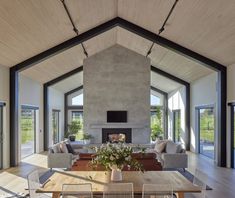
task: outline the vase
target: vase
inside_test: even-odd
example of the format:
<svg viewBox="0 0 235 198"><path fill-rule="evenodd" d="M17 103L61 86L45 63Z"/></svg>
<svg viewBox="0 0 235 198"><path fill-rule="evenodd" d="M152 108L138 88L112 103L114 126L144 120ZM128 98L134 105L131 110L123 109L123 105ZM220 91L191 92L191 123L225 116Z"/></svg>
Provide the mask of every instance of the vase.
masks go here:
<svg viewBox="0 0 235 198"><path fill-rule="evenodd" d="M115 167L116 168L112 168L111 177L111 181L122 181L122 173L121 169L119 169Z"/></svg>

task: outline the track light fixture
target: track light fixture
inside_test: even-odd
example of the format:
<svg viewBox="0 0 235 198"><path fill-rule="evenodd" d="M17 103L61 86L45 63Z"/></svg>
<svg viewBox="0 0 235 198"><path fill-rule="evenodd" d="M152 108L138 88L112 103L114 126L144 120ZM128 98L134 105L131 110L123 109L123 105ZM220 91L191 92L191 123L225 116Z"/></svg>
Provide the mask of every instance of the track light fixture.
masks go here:
<svg viewBox="0 0 235 198"><path fill-rule="evenodd" d="M159 30L157 36L156 34L157 37L160 36L161 33L165 30L165 26L174 9L176 5L179 0L175 0L175 1L168 14L164 22ZM150 47L146 55L147 58L151 53L152 51L152 49L155 43L153 42Z"/></svg>
<svg viewBox="0 0 235 198"><path fill-rule="evenodd" d="M68 17L69 17L69 19L73 27L73 30L78 37L79 33L79 32L77 28L76 27L71 15L65 2L65 0L59 0L61 1L66 12ZM83 52L87 58L88 56L88 54L83 43L81 43L81 45L83 49Z"/></svg>

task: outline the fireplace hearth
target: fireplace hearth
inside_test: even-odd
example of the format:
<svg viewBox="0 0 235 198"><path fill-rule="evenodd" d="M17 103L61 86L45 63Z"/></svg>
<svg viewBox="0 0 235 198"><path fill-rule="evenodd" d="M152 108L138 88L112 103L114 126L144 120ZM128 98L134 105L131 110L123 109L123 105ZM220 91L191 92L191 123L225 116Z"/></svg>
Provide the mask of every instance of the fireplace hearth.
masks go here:
<svg viewBox="0 0 235 198"><path fill-rule="evenodd" d="M108 143L106 142L115 143L123 142L126 143L131 143L132 141L132 129L130 128L103 128L102 131L102 143Z"/></svg>

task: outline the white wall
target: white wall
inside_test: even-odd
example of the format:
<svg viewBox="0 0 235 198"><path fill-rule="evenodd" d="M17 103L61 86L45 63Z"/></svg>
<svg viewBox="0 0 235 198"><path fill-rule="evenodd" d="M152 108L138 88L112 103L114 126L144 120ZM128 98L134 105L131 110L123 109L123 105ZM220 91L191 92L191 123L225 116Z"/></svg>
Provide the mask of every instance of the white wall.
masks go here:
<svg viewBox="0 0 235 198"><path fill-rule="evenodd" d="M52 123L52 111L53 109L58 110L60 110L59 117L59 123L60 121L59 127L60 139L61 141L64 137L64 93L60 91L53 88L54 87L49 87L48 91L49 109L49 146L52 146L53 142Z"/></svg>
<svg viewBox="0 0 235 198"><path fill-rule="evenodd" d="M26 105L38 107L39 109L36 114L36 153L42 152L44 148L43 147L43 86L42 84L31 79L21 74L19 74L19 120L20 120L21 112L21 105ZM19 127L19 134L20 134L21 134L20 130L20 126ZM20 135L19 136L19 142L21 142L20 136ZM20 143L19 145L19 151L21 150L20 147ZM20 124L20 122L19 121L19 126Z"/></svg>
<svg viewBox="0 0 235 198"><path fill-rule="evenodd" d="M183 86L178 89L168 94L168 119L169 117L168 124L168 133L169 139L172 139L173 141L173 110L180 110L181 114L181 141L184 145L185 147L187 135L186 134L186 90L185 86Z"/></svg>
<svg viewBox="0 0 235 198"><path fill-rule="evenodd" d="M9 68L8 68L1 66L0 67L0 101L6 103L6 105L3 110L3 151L3 168L8 168L10 164L10 148L9 123Z"/></svg>
<svg viewBox="0 0 235 198"><path fill-rule="evenodd" d="M84 130L94 136L95 143L102 143L102 128L120 128L121 126L125 128L132 128L132 143L148 143L150 140L150 60L143 56L118 45L116 45L99 53L84 60ZM123 110L128 112L128 123L117 124L113 125L107 122L107 110Z"/></svg>
<svg viewBox="0 0 235 198"><path fill-rule="evenodd" d="M217 123L217 117L218 119L217 112L217 92L216 88L217 82L217 74L218 73L214 72L213 73L209 75L199 79L191 83L191 94L190 92L191 98L191 131L190 129L191 137L190 150L194 152L198 152L198 146L199 142L198 137L198 132L196 118L196 114L195 107L201 106L212 105L214 106L216 128L215 126L215 149L216 147L216 135L218 132Z"/></svg>

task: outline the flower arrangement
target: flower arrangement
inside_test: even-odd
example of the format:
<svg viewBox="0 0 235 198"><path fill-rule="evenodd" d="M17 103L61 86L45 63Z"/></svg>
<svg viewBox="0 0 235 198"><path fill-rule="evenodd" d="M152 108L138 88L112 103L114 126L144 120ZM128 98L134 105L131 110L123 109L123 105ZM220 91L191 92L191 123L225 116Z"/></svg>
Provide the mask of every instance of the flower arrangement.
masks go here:
<svg viewBox="0 0 235 198"><path fill-rule="evenodd" d="M136 170L143 171L142 166L137 160L133 159L131 155L133 152L133 148L123 143L114 143L116 144L106 143L108 144L104 144L99 147L95 147L96 155L95 153L94 157L91 162L92 166L102 165L107 169L105 170L117 169L122 170L123 167L126 166L129 168L132 168Z"/></svg>

